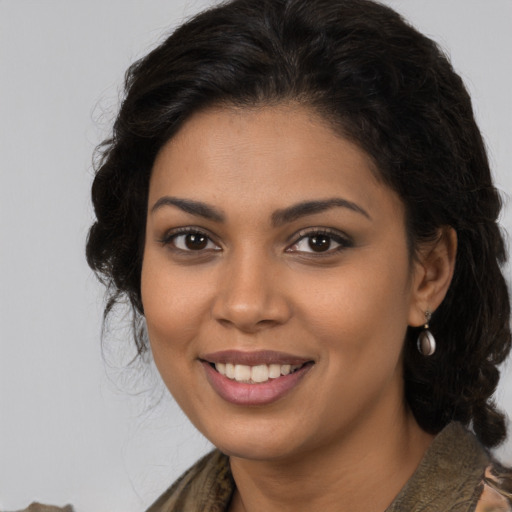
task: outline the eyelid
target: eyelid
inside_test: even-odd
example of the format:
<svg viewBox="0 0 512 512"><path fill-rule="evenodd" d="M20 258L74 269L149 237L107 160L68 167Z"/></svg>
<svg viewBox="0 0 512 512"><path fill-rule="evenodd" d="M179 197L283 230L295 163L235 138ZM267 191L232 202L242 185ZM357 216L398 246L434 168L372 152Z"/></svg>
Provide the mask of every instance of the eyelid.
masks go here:
<svg viewBox="0 0 512 512"><path fill-rule="evenodd" d="M352 238L342 231L336 229L325 227L313 227L303 228L288 238L287 245L285 252L313 253L317 257L332 255L336 250L348 248L354 246ZM173 228L166 231L163 236L158 238L157 241L165 246L171 245L172 241L181 235L185 235L191 233L203 235L211 242L218 247L213 251L218 251L222 250L220 243L215 239L218 238L208 230L197 226L183 226L181 227ZM324 235L329 237L340 246L324 252L306 251L292 251L291 247L306 238L315 235ZM195 251L186 251L174 246L172 249L179 252L188 253L188 252L195 253L207 252L206 249Z"/></svg>
<svg viewBox="0 0 512 512"><path fill-rule="evenodd" d="M315 257L318 257L331 255L338 250L348 248L354 245L352 238L340 230L324 227L310 227L302 229L290 237L285 252L296 252L300 253L315 254ZM339 244L339 247L324 252L306 251L292 251L290 248L302 240L314 235L324 235L329 237Z"/></svg>
<svg viewBox="0 0 512 512"><path fill-rule="evenodd" d="M191 234L198 234L203 235L208 238L211 242L217 246L216 252L222 250L221 245L214 239L217 238L207 230L203 228L196 226L183 226L181 227L173 228L165 232L163 236L158 238L158 242L165 246L171 245L172 241L181 235ZM198 251L185 251L176 247L173 247L173 250L181 252L195 252L199 253L202 252L206 252L206 250Z"/></svg>

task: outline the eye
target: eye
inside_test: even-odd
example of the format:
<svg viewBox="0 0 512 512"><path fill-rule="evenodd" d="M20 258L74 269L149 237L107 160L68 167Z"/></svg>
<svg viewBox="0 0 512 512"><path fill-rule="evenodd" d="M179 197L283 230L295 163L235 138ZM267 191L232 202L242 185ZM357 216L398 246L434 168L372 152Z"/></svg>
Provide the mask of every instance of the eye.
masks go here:
<svg viewBox="0 0 512 512"><path fill-rule="evenodd" d="M328 230L323 230L319 231L310 231L304 234L300 233L296 242L286 249L287 252L313 253L333 253L348 247L352 246L352 242L347 238L336 232L332 232Z"/></svg>
<svg viewBox="0 0 512 512"><path fill-rule="evenodd" d="M185 252L219 251L220 247L212 241L208 235L200 231L192 230L185 230L187 231L173 232L160 241L165 245L170 245L174 249Z"/></svg>

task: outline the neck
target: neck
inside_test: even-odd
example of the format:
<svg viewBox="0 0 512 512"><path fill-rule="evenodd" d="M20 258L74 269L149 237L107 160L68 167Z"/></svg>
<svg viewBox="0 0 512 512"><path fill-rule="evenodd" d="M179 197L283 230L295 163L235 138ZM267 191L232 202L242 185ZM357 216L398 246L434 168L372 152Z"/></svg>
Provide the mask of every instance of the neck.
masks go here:
<svg viewBox="0 0 512 512"><path fill-rule="evenodd" d="M309 452L305 451L285 459L266 461L247 460L235 457L230 458L232 472L237 487L230 512L254 512L264 510L270 512L298 512L310 510L364 512L382 512L388 507L415 470L432 440L432 436L422 431L410 413L404 411L399 415L389 415L387 424L371 422L367 427L359 425L335 443L329 442Z"/></svg>

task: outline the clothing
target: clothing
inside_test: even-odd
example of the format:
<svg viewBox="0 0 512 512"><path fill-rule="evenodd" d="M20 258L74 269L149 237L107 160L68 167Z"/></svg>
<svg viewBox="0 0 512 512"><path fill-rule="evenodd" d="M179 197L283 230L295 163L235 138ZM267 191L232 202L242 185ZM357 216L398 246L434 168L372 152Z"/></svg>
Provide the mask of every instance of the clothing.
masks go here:
<svg viewBox="0 0 512 512"><path fill-rule="evenodd" d="M69 505L62 508L60 507L45 505L38 503L34 502L27 508L18 512L73 512L73 508Z"/></svg>
<svg viewBox="0 0 512 512"><path fill-rule="evenodd" d="M451 423L435 438L415 472L385 512L512 512L512 471L503 468L493 461L474 436L458 423ZM146 512L227 512L235 488L235 484L230 470L228 457L215 449L199 461L175 482Z"/></svg>

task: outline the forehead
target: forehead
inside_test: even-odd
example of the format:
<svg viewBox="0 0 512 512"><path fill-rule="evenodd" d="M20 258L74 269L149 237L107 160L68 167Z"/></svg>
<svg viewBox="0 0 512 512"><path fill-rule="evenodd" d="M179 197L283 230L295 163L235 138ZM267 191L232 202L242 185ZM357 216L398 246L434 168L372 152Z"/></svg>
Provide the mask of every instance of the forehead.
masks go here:
<svg viewBox="0 0 512 512"><path fill-rule="evenodd" d="M374 165L370 157L355 144L337 134L324 119L308 108L293 104L253 108L217 107L198 112L189 118L174 137L166 143L157 156L153 169L150 186L150 206L162 194L185 196L190 199L222 202L226 208L240 206L246 209L279 208L286 203L341 195L348 200L368 205L379 202L383 196L390 200L400 203L394 193L377 179Z"/></svg>

